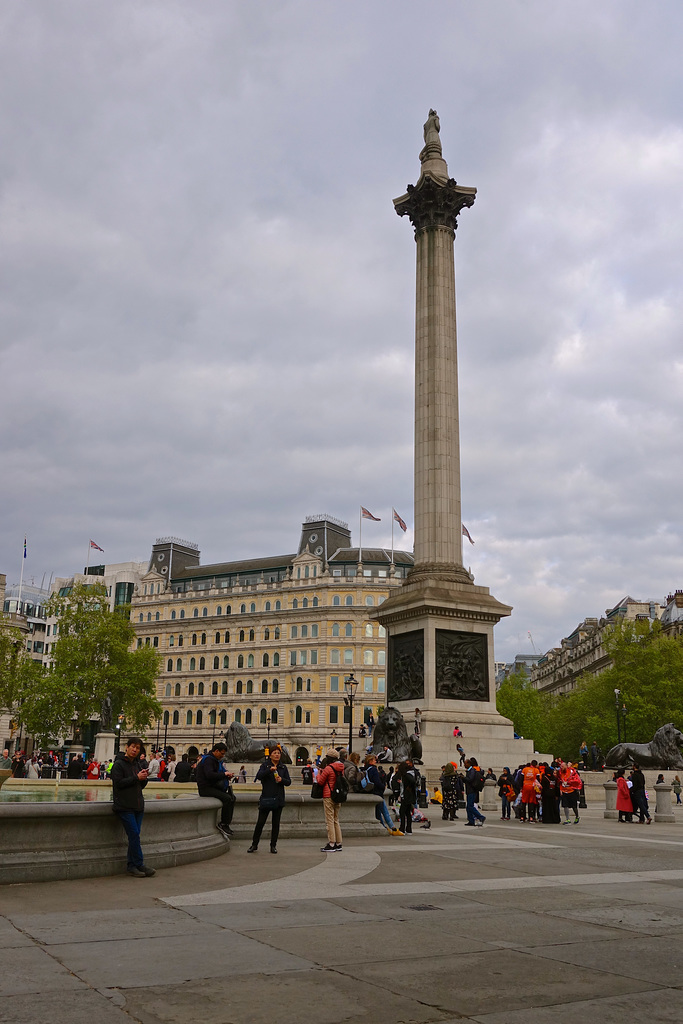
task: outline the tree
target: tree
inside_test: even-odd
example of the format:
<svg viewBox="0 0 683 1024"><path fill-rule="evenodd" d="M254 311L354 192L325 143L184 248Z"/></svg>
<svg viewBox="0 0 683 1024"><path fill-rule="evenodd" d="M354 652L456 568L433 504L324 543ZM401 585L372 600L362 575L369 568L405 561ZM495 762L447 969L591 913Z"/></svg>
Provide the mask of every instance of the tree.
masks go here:
<svg viewBox="0 0 683 1024"><path fill-rule="evenodd" d="M495 696L498 711L513 722L516 733L534 741L535 748L539 750L547 750L549 700L547 696L539 692L532 684L524 668L519 671L511 674L503 681Z"/></svg>
<svg viewBox="0 0 683 1024"><path fill-rule="evenodd" d="M33 678L39 674L41 665L31 659L26 649L25 638L20 629L13 625L9 619L0 614L0 713L14 714L18 709L27 687Z"/></svg>
<svg viewBox="0 0 683 1024"><path fill-rule="evenodd" d="M135 632L130 620L129 605L110 610L105 586L97 584L76 584L67 596L52 595L47 607L48 613L58 618L57 636L52 648L53 668L40 679L31 679L22 694L21 718L29 731L41 737L67 732L73 721L81 725L100 717L102 705L110 691L114 715L123 714L129 727L142 732L161 715L161 706L155 696L155 682L160 666L160 656L156 649L146 646L133 650Z"/></svg>

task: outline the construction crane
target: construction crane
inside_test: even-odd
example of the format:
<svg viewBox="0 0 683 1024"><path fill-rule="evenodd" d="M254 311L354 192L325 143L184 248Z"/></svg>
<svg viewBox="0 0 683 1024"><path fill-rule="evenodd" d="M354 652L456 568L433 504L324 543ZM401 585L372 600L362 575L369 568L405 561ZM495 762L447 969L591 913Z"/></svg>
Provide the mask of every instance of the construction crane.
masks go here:
<svg viewBox="0 0 683 1024"><path fill-rule="evenodd" d="M539 653L535 645L532 635L530 631L528 631L528 637L531 643L534 654L538 654Z"/></svg>

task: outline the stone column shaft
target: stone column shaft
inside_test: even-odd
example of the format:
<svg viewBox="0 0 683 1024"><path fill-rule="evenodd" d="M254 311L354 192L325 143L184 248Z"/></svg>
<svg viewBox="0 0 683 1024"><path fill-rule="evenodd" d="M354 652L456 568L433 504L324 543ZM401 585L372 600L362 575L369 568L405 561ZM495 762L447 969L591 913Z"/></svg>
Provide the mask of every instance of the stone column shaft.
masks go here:
<svg viewBox="0 0 683 1024"><path fill-rule="evenodd" d="M436 563L453 566L462 564L462 553L457 353L453 229L444 225L423 228L416 232L417 254L415 392L415 567Z"/></svg>

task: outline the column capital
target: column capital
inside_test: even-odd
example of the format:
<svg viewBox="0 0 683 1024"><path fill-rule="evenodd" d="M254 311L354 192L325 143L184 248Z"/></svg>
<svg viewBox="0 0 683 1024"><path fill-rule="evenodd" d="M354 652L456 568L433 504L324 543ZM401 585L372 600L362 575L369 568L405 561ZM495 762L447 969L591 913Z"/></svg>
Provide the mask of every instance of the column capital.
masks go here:
<svg viewBox="0 0 683 1024"><path fill-rule="evenodd" d="M422 230L437 227L449 228L454 233L457 227L457 218L462 209L471 207L474 203L476 195L476 188L461 186L452 178L441 184L428 175L422 175L416 185L408 185L406 194L394 200L394 206L398 216L408 216L415 229L416 236Z"/></svg>

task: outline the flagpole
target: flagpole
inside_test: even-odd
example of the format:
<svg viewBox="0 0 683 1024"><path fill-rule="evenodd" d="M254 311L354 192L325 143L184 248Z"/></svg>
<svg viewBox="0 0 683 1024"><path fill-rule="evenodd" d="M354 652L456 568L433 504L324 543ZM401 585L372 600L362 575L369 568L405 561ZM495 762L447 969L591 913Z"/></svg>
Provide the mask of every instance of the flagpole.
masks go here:
<svg viewBox="0 0 683 1024"><path fill-rule="evenodd" d="M26 557L26 536L25 536L23 552L22 551L21 568L19 590L18 596L17 607L17 613L21 615L21 600L23 585L24 564Z"/></svg>
<svg viewBox="0 0 683 1024"><path fill-rule="evenodd" d="M391 565L394 566L394 531L395 511L392 506L392 522L391 545Z"/></svg>
<svg viewBox="0 0 683 1024"><path fill-rule="evenodd" d="M358 563L361 564L362 562L362 506L359 512L359 550Z"/></svg>
<svg viewBox="0 0 683 1024"><path fill-rule="evenodd" d="M90 547L90 540L89 540L87 553L86 570L85 574L87 577L89 567Z"/></svg>

